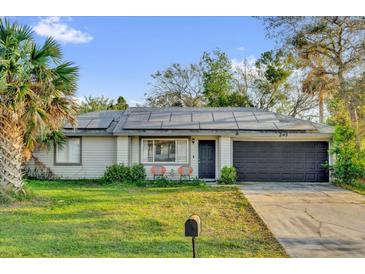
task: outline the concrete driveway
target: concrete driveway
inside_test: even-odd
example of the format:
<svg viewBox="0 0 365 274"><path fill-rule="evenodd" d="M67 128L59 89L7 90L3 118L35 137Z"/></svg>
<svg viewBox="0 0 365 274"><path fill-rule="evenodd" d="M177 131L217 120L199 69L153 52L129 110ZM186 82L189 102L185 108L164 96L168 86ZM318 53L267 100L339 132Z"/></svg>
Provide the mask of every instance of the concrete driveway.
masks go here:
<svg viewBox="0 0 365 274"><path fill-rule="evenodd" d="M365 196L360 195L337 187L327 183L244 183L240 188L263 220L291 257L365 257Z"/></svg>

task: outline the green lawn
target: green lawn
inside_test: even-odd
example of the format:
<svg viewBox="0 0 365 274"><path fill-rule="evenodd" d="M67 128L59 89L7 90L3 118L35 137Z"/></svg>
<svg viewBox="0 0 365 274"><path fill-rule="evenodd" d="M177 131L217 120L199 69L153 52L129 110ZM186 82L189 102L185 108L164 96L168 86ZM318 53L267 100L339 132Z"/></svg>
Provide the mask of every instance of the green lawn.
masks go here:
<svg viewBox="0 0 365 274"><path fill-rule="evenodd" d="M73 182L53 182L29 181L28 187L34 196L33 200L18 202L10 206L0 205L0 257L191 257L191 239L184 237L183 226L186 219L191 213L199 214L202 220L202 234L197 240L198 257L287 257L284 251L258 217L242 194L234 187L188 187L166 188L141 188L129 186L111 185L104 186Z"/></svg>

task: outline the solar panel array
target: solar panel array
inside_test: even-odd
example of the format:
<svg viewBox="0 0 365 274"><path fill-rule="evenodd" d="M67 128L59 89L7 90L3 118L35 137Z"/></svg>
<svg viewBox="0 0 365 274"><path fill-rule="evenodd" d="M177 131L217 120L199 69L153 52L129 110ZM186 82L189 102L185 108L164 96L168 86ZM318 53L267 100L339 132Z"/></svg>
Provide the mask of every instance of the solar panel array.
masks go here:
<svg viewBox="0 0 365 274"><path fill-rule="evenodd" d="M75 128L82 129L107 129L113 121L113 117L79 117L77 120ZM64 127L66 129L70 129L74 128L71 124L67 123Z"/></svg>
<svg viewBox="0 0 365 274"><path fill-rule="evenodd" d="M314 124L308 121L302 120L252 108L169 108L165 109L153 108L132 108L126 111L107 111L88 113L78 116L76 128L82 130L104 130L108 132L119 132L127 130L249 130L256 131L279 130L286 130L315 131L319 129ZM64 129L73 129L74 127L70 124L65 124Z"/></svg>
<svg viewBox="0 0 365 274"><path fill-rule="evenodd" d="M192 130L317 130L311 122L294 119L288 119L284 121L279 120L275 113L265 111L245 109L194 109L191 110L187 109L178 110L141 108L133 110L126 113L127 117L119 130L154 130L158 129L165 130L179 129Z"/></svg>

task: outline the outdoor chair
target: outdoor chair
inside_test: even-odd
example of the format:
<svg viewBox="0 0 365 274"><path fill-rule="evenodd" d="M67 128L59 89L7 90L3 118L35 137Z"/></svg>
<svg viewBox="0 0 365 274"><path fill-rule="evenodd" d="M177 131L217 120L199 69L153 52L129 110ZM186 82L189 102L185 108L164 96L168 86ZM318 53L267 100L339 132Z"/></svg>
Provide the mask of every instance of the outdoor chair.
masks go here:
<svg viewBox="0 0 365 274"><path fill-rule="evenodd" d="M153 175L154 180L157 177L164 177L164 176L166 172L166 168L163 166L159 166L155 165L151 167L151 172Z"/></svg>
<svg viewBox="0 0 365 274"><path fill-rule="evenodd" d="M182 166L178 168L178 172L180 176L180 180L184 177L188 177L189 179L189 181L192 175L193 171L192 167L186 166Z"/></svg>

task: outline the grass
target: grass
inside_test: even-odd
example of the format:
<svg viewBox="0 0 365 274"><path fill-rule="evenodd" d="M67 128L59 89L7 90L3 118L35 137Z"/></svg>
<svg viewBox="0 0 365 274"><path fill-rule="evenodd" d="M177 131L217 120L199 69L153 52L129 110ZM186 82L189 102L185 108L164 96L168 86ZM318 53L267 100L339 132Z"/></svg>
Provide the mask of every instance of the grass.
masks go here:
<svg viewBox="0 0 365 274"><path fill-rule="evenodd" d="M243 195L234 187L195 187L145 188L117 185L100 185L87 182L65 182L29 181L26 186L31 192L34 199L17 202L10 205L0 205L0 257L191 257L191 239L184 237L183 226L188 216L193 213L199 214L202 220L202 234L197 240L197 249L198 257L286 257L285 252L259 218Z"/></svg>
<svg viewBox="0 0 365 274"><path fill-rule="evenodd" d="M365 195L365 182L360 180L352 183L336 183L336 185L337 185L344 188L360 194Z"/></svg>

